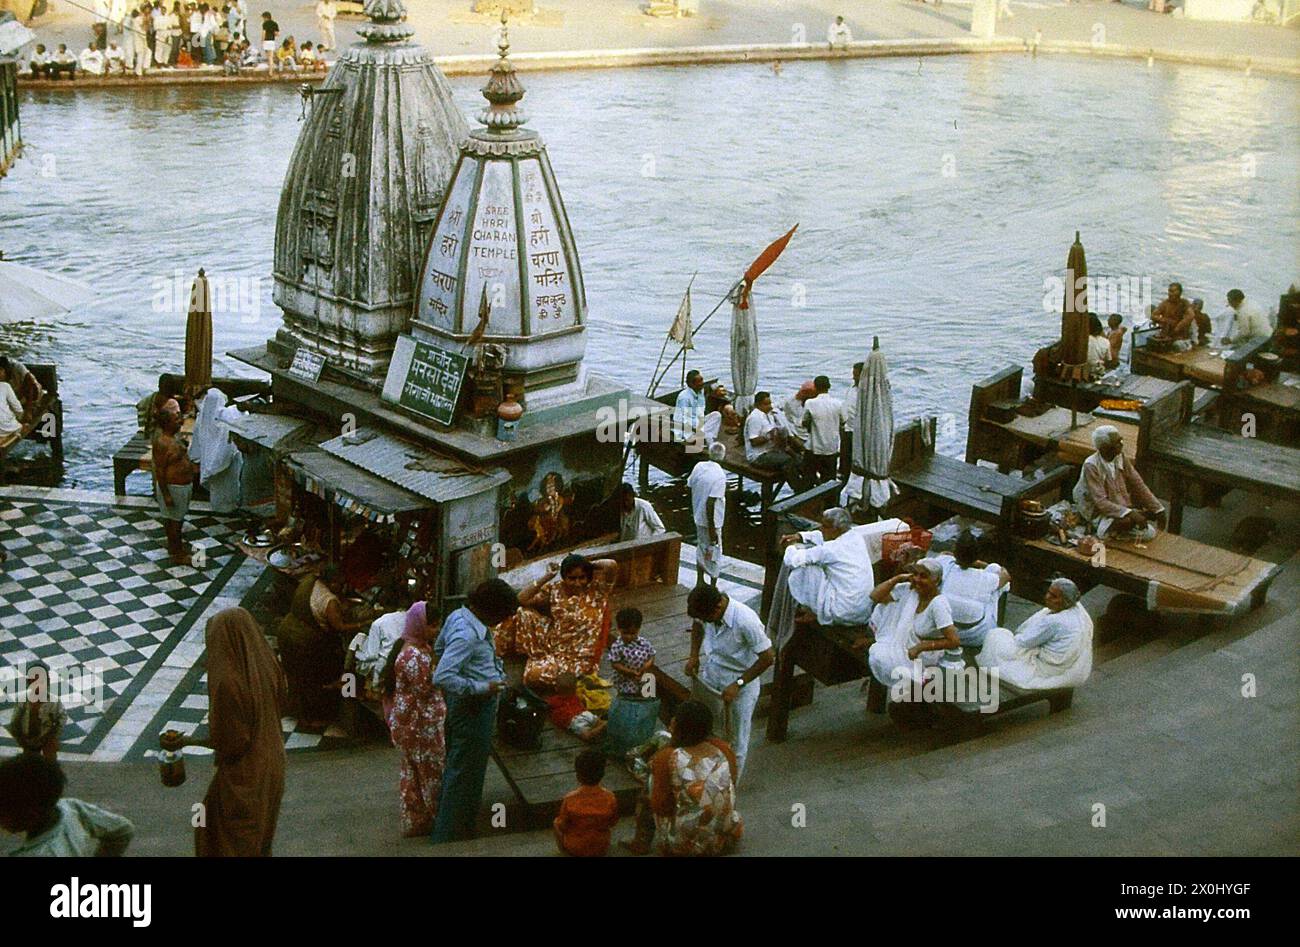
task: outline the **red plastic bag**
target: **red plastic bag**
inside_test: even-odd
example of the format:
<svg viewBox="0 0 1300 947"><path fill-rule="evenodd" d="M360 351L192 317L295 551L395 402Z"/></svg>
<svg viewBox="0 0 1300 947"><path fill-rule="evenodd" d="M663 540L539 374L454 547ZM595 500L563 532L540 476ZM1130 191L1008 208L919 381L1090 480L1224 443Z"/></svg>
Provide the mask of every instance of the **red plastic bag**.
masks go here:
<svg viewBox="0 0 1300 947"><path fill-rule="evenodd" d="M908 528L885 534L882 538L882 563L896 571L913 553L914 549L923 553L929 550L932 540L932 533L904 518Z"/></svg>

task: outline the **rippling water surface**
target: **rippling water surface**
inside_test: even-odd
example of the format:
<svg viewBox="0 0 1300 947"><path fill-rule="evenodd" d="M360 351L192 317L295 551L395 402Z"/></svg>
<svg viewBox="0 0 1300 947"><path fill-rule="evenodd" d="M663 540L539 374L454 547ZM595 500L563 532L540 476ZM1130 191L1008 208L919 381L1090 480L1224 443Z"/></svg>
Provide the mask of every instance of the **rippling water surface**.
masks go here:
<svg viewBox="0 0 1300 947"><path fill-rule="evenodd" d="M1180 280L1217 313L1227 289L1239 286L1267 307L1299 270L1297 82L1203 68L993 56L789 64L779 78L757 65L523 75L531 123L546 139L582 257L590 311L588 365L643 390L686 282L694 271L697 322L767 241L799 222L799 233L757 289L762 385L782 393L823 371L842 385L877 333L889 358L899 421L925 413L954 415L939 447L960 454L970 383L1012 362L1024 362L1059 326L1059 316L1043 312L1044 279L1061 271L1075 229L1082 231L1092 273ZM96 488L111 486L110 454L135 430L133 406L163 371L182 368L185 313L158 310L157 297L179 270L184 295L197 267L222 275L261 279L260 309L216 317L217 373L244 373L221 353L263 341L279 325L269 275L278 191L298 129L299 101L292 87L199 87L30 95L22 103L27 155L0 185L0 246L8 258L65 272L94 285L99 299L70 319L31 331L0 326L0 348L59 363L67 414L69 483ZM725 309L703 328L692 364L727 372L729 323ZM479 79L452 81L463 110L477 110Z"/></svg>

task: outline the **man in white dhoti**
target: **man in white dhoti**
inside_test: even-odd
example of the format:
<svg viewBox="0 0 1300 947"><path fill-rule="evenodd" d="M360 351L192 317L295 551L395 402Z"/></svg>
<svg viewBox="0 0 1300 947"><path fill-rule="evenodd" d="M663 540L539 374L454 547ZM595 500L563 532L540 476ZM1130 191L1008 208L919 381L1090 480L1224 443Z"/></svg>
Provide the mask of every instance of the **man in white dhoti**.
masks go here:
<svg viewBox="0 0 1300 947"><path fill-rule="evenodd" d="M895 685L904 680L920 683L935 667L960 671L965 666L948 599L939 591L943 573L942 566L936 559L926 558L915 563L909 570L881 583L870 595L876 604L869 621L876 637L868 652L868 663L874 677L893 692Z"/></svg>
<svg viewBox="0 0 1300 947"><path fill-rule="evenodd" d="M1008 591L1011 577L1006 569L995 563L985 563L978 557L978 540L970 530L964 530L958 539L953 555L941 554L937 557L944 569L942 587L944 596L949 602L958 636L963 646L980 647L988 632L996 626L1000 602Z"/></svg>
<svg viewBox="0 0 1300 947"><path fill-rule="evenodd" d="M1090 675L1092 664L1093 621L1081 604L1079 590L1071 580L1060 578L1052 581L1045 599L1045 607L1021 624L1014 633L1004 628L996 628L989 632L977 661L981 668L996 669L999 680L1024 690L1041 690L1081 686Z"/></svg>
<svg viewBox="0 0 1300 947"><path fill-rule="evenodd" d="M153 62L153 52L148 42L148 31L151 27L152 17L145 7L134 9L129 18L129 32L130 66L135 75L142 77Z"/></svg>
<svg viewBox="0 0 1300 947"><path fill-rule="evenodd" d="M688 477L687 484L690 491L694 523L697 534L696 552L697 582L703 582L706 573L715 586L719 577L722 554L722 530L725 518L726 474L720 464L726 454L726 447L718 442L709 447L709 460L696 464Z"/></svg>
<svg viewBox="0 0 1300 947"><path fill-rule="evenodd" d="M335 20L337 16L337 8L333 0L319 0L315 8L321 39L318 47L324 50L334 50L337 45L335 30Z"/></svg>
<svg viewBox="0 0 1300 947"><path fill-rule="evenodd" d="M229 420L239 416L238 408L226 407L226 396L217 388L209 388L201 402L189 451L190 459L199 465L199 482L209 491L211 508L216 513L234 512L240 501L240 476L243 465L242 454L231 440Z"/></svg>
<svg viewBox="0 0 1300 947"><path fill-rule="evenodd" d="M97 48L91 43L80 55L79 62L82 73L91 76L102 76L105 71L105 58L103 52Z"/></svg>
<svg viewBox="0 0 1300 947"><path fill-rule="evenodd" d="M820 530L783 537L783 542L808 541L814 545L788 545L783 558L789 569L787 581L791 595L821 625L866 623L873 608L871 592L876 585L868 546L864 538L853 531L854 525L848 511L834 506L822 513Z"/></svg>
<svg viewBox="0 0 1300 947"><path fill-rule="evenodd" d="M1149 540L1156 536L1156 524L1153 520L1164 517L1165 508L1151 492L1138 472L1124 457L1122 437L1115 426L1103 425L1093 430L1092 439L1096 451L1085 460L1073 493L1073 502L1096 536L1103 538L1130 531L1138 538Z"/></svg>
<svg viewBox="0 0 1300 947"><path fill-rule="evenodd" d="M761 690L760 677L774 661L774 650L758 616L752 609L710 586L699 585L688 595L688 614L692 619L690 655L684 669L692 679L692 695L713 710L715 721L720 721L723 738L729 742L737 757L737 779L745 767L753 713Z"/></svg>
<svg viewBox="0 0 1300 947"><path fill-rule="evenodd" d="M631 483L623 483L620 488L620 528L619 541L624 542L666 532L664 524L650 502L637 496L635 489Z"/></svg>
<svg viewBox="0 0 1300 947"><path fill-rule="evenodd" d="M827 35L828 48L833 49L837 46L844 49L852 40L852 33L850 28L845 22L843 16L836 16L835 21L828 26Z"/></svg>

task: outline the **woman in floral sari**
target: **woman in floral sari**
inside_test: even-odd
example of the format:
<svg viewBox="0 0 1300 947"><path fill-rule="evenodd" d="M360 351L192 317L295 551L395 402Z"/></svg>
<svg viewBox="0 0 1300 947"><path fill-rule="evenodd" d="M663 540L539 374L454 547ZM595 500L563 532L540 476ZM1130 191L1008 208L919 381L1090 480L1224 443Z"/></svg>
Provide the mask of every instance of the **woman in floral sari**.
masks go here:
<svg viewBox="0 0 1300 947"><path fill-rule="evenodd" d="M433 685L434 661L432 647L438 628L428 623L426 601L414 603L407 612L403 635L395 644L383 673L384 710L393 743L402 753L399 787L402 832L405 837L427 836L432 830L436 816L446 756L445 731L446 706L441 690Z"/></svg>
<svg viewBox="0 0 1300 947"><path fill-rule="evenodd" d="M617 562L606 559L591 561L580 555L570 554L559 564L551 563L543 577L533 582L519 593L520 609L497 630L495 637L499 654L521 653L528 656L523 679L528 686L554 687L560 673L569 672L578 677L597 673L603 649L610 595L618 573ZM552 582L558 574L560 582Z"/></svg>
<svg viewBox="0 0 1300 947"><path fill-rule="evenodd" d="M713 715L705 704L692 700L683 702L677 709L671 725L672 743L657 752L651 760L650 807L656 822L655 849L662 855L689 856L726 854L733 850L743 831L743 823L735 808L735 785L736 759L729 745L723 741L709 736Z"/></svg>

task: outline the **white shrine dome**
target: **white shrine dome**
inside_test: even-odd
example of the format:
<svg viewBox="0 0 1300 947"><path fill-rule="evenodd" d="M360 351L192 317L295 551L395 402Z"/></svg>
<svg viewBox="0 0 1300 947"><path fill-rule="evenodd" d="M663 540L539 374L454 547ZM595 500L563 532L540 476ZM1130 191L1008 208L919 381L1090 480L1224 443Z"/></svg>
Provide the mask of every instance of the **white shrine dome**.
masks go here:
<svg viewBox="0 0 1300 947"><path fill-rule="evenodd" d="M503 27L498 59L482 92L489 104L476 117L483 127L472 131L460 146L460 154L423 258L411 326L413 337L459 350L471 335L506 349L505 374L523 377L526 390L564 384L577 378L585 347L586 300L576 246L544 144L536 132L520 127L528 119L516 105L525 93L508 58L508 38ZM488 322L479 335L480 313L487 308Z"/></svg>

